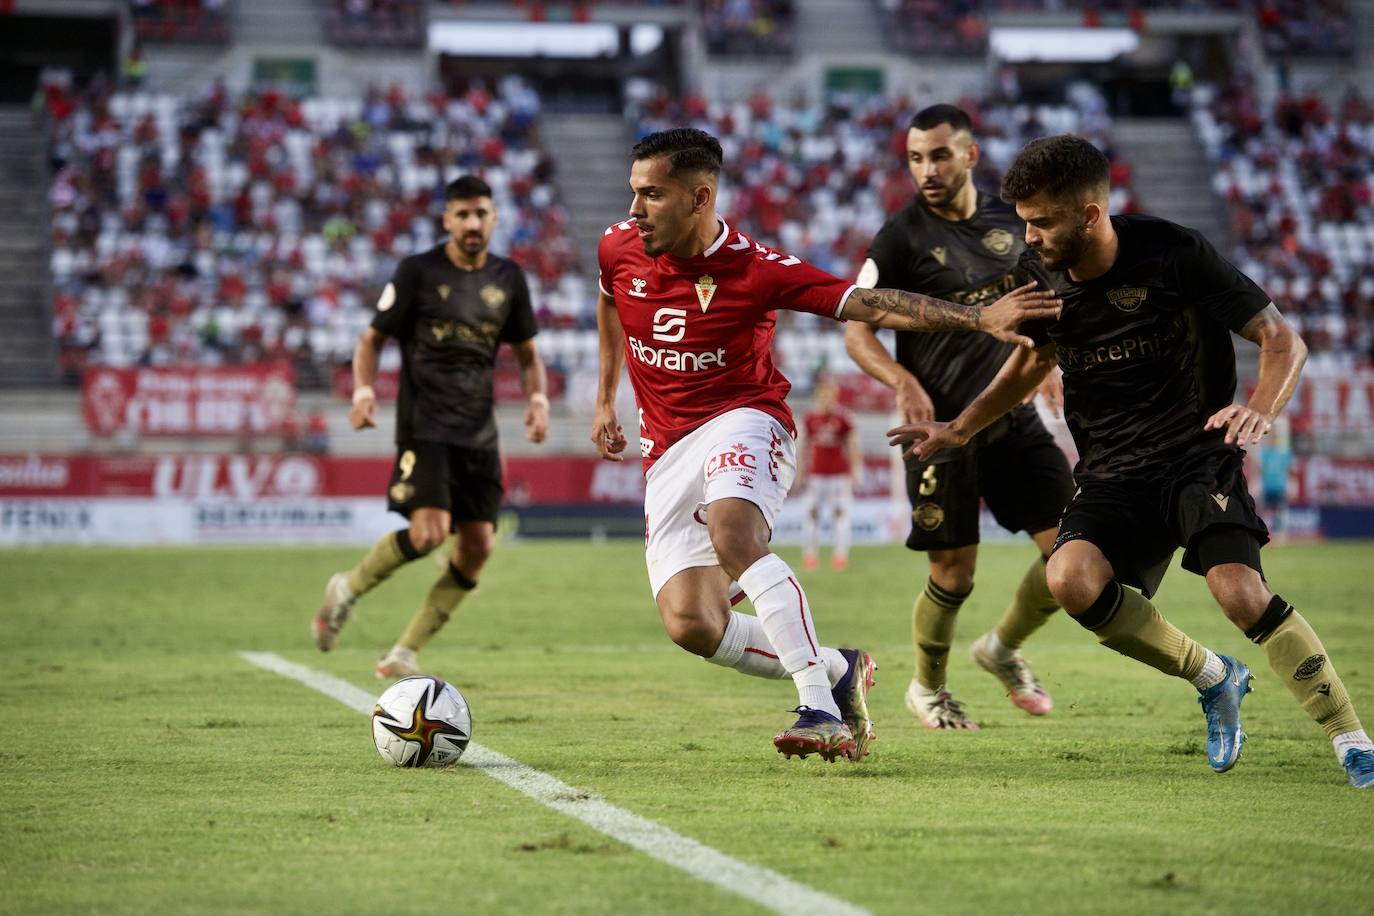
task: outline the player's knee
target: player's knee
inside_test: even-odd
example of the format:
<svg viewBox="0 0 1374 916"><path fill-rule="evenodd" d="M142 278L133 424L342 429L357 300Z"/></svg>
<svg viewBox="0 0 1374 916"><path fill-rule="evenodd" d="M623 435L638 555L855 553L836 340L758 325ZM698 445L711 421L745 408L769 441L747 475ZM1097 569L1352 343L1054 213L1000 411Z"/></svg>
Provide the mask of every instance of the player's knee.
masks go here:
<svg viewBox="0 0 1374 916"><path fill-rule="evenodd" d="M480 533L466 533L461 536L459 542L459 552L464 559L478 564L483 563L489 559L495 548L495 534L487 530Z"/></svg>
<svg viewBox="0 0 1374 916"><path fill-rule="evenodd" d="M439 524L425 522L425 523L412 523L409 529L409 535L410 541L416 552L422 555L429 553L442 544L448 534Z"/></svg>
<svg viewBox="0 0 1374 916"><path fill-rule="evenodd" d="M1264 613L1273 596L1259 572L1240 563L1229 563L1211 567L1205 575L1208 586L1215 600L1229 619L1243 630L1253 626Z"/></svg>
<svg viewBox="0 0 1374 916"><path fill-rule="evenodd" d="M704 657L710 657L716 650L720 641L719 627L711 625L706 616L701 614L663 609L661 615L666 632L674 643L689 652Z"/></svg>
<svg viewBox="0 0 1374 916"><path fill-rule="evenodd" d="M737 580L753 563L769 552L767 542L759 539L752 530L724 526L710 531L711 542L721 566L730 577Z"/></svg>
<svg viewBox="0 0 1374 916"><path fill-rule="evenodd" d="M1046 579L1050 592L1058 603L1070 614L1078 614L1089 608L1112 580L1112 571L1109 564L1094 562L1093 558L1083 555L1079 552L1062 550L1052 555L1046 567Z"/></svg>
<svg viewBox="0 0 1374 916"><path fill-rule="evenodd" d="M938 587L951 594L960 595L968 594L973 587L976 564L975 556L960 555L965 551L933 552L929 553L930 577Z"/></svg>

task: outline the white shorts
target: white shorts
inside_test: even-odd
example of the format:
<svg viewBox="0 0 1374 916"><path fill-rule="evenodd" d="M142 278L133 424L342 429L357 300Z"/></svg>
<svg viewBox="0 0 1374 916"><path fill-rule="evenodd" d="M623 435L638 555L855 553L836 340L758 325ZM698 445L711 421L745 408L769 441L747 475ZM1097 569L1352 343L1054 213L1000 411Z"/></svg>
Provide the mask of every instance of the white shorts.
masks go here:
<svg viewBox="0 0 1374 916"><path fill-rule="evenodd" d="M683 569L719 565L705 522L709 504L723 498L743 498L758 506L771 530L795 477L795 442L780 421L758 409L740 408L715 418L672 445L658 460L647 474L645 497L646 559L652 591L655 596L669 579Z"/></svg>
<svg viewBox="0 0 1374 916"><path fill-rule="evenodd" d="M852 498L852 477L847 474L809 475L806 485L807 503L809 509L814 511L818 508L832 508L838 512L846 511Z"/></svg>

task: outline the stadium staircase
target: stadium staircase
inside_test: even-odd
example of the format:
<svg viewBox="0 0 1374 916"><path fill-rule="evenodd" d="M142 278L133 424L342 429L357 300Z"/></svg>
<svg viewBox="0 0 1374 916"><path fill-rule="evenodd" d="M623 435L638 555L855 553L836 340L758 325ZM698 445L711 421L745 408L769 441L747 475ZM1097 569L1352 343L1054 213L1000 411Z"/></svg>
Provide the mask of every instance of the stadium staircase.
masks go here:
<svg viewBox="0 0 1374 916"><path fill-rule="evenodd" d="M1113 121L1112 134L1117 145L1133 167L1133 185L1145 211L1198 230L1223 252L1230 251L1229 229L1223 217L1224 209L1213 192L1211 182L1213 170L1189 122L1182 118L1124 118Z"/></svg>
<svg viewBox="0 0 1374 916"><path fill-rule="evenodd" d="M49 278L49 247L44 133L37 130L32 110L25 106L4 106L0 108L0 387L49 385L58 379L51 321Z"/></svg>
<svg viewBox="0 0 1374 916"><path fill-rule="evenodd" d="M304 2L282 2L278 0L234 0L234 40L239 44L290 47L301 49L313 49L325 44L322 24L324 5L308 0Z"/></svg>
<svg viewBox="0 0 1374 916"><path fill-rule="evenodd" d="M1349 6L1354 34L1355 58L1357 70L1355 84L1367 88L1374 85L1374 0L1351 0Z"/></svg>
<svg viewBox="0 0 1374 916"><path fill-rule="evenodd" d="M883 30L874 3L851 0L797 0L796 51L801 58L811 54L870 54L884 50Z"/></svg>
<svg viewBox="0 0 1374 916"><path fill-rule="evenodd" d="M630 201L628 188L629 154L632 139L624 118L617 114L562 113L544 112L541 116L540 134L558 167L557 180L560 196L569 216L569 231L577 250L580 263L589 276L595 276L597 247L607 226L626 217Z"/></svg>

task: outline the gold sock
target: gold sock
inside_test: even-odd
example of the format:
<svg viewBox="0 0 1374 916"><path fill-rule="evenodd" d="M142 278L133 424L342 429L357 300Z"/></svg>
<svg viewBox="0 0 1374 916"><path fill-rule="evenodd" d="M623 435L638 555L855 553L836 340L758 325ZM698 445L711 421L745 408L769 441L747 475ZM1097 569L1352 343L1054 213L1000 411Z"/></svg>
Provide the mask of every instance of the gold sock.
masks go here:
<svg viewBox="0 0 1374 916"><path fill-rule="evenodd" d="M1046 574L1046 560L1042 557L1037 557L1025 574L1018 587L1013 600L996 627L996 634L1000 642L1010 650L1018 649L1030 635L1041 627L1060 607L1048 589Z"/></svg>
<svg viewBox="0 0 1374 916"><path fill-rule="evenodd" d="M1149 665L1164 673L1191 681L1201 672L1206 659L1206 649L1162 617L1150 601L1138 592L1122 586L1113 580L1089 609L1077 617L1079 623L1095 633L1100 643L1120 653Z"/></svg>
<svg viewBox="0 0 1374 916"><path fill-rule="evenodd" d="M423 555L414 549L410 541L408 529L401 529L382 536L379 540L353 569L348 574L348 586L354 597L361 597L407 562Z"/></svg>
<svg viewBox="0 0 1374 916"><path fill-rule="evenodd" d="M451 565L429 591L420 609L412 618L399 640L399 645L417 652L424 647L449 619L454 610L476 587L477 583L467 578L455 567Z"/></svg>
<svg viewBox="0 0 1374 916"><path fill-rule="evenodd" d="M929 579L913 608L912 626L915 655L915 675L918 682L929 691L946 685L946 664L958 611L970 593L956 595L941 588Z"/></svg>
<svg viewBox="0 0 1374 916"><path fill-rule="evenodd" d="M1271 668L1294 696L1307 714L1323 728L1329 738L1362 728L1347 692L1319 639L1306 620L1286 603L1275 615L1266 614L1267 618L1280 617L1279 621L1251 638L1264 649ZM1275 602L1283 601L1275 595ZM1266 624L1263 618L1258 626Z"/></svg>

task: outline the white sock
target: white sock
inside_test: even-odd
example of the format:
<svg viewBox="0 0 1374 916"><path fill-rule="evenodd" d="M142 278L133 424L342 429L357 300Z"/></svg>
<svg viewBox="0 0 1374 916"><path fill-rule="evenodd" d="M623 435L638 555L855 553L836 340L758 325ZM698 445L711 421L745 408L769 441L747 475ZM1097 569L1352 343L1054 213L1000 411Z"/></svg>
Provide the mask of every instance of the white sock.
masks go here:
<svg viewBox="0 0 1374 916"><path fill-rule="evenodd" d="M1209 649L1205 649L1206 657L1203 667L1197 676L1193 678L1191 682L1200 692L1225 681L1226 671L1225 665L1217 655Z"/></svg>
<svg viewBox="0 0 1374 916"><path fill-rule="evenodd" d="M984 637L986 646L994 657L1003 660L1010 659L1016 652L1004 645L998 636L995 630L992 630Z"/></svg>
<svg viewBox="0 0 1374 916"><path fill-rule="evenodd" d="M928 700L933 698L947 689L944 684L934 689L929 689L920 683L919 680L913 677L910 682L908 692L915 694L917 697Z"/></svg>
<svg viewBox="0 0 1374 916"><path fill-rule="evenodd" d="M829 679L808 602L794 575L786 563L775 554L768 554L757 561L740 575L739 583L754 605L763 628L782 665L793 677L799 692L800 704L838 716L839 712L829 691Z"/></svg>
<svg viewBox="0 0 1374 916"><path fill-rule="evenodd" d="M781 679L787 675L758 618L754 616L731 611L723 639L715 653L705 661L736 670L744 674L769 679ZM822 646L820 652L824 662L828 681L832 688L849 671L849 663L839 650Z"/></svg>
<svg viewBox="0 0 1374 916"><path fill-rule="evenodd" d="M1359 729L1336 736L1332 739L1333 747L1339 761L1344 765L1345 756L1348 751L1357 749L1374 750L1374 744L1363 729Z"/></svg>
<svg viewBox="0 0 1374 916"><path fill-rule="evenodd" d="M836 560L847 560L852 533L848 514L843 507L836 509L833 519L834 530L833 535L833 555Z"/></svg>

